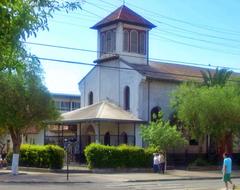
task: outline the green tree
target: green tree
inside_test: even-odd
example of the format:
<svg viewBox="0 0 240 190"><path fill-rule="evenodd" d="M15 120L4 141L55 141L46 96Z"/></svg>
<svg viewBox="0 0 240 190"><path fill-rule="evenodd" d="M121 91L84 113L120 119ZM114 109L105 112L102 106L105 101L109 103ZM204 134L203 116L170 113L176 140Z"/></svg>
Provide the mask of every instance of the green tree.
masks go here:
<svg viewBox="0 0 240 190"><path fill-rule="evenodd" d="M213 86L209 87L205 86L200 87L194 84L183 84L174 92L172 100L172 105L177 111L179 119L185 123L183 124L187 127L191 134L199 139L202 139L208 134L220 141L226 140L225 135L231 133L239 132L240 112L240 91L236 84L230 84L223 86ZM229 149L225 144L224 148Z"/></svg>
<svg viewBox="0 0 240 190"><path fill-rule="evenodd" d="M233 72L230 70L224 68L220 69L219 70L218 66L214 72L212 72L208 69L207 71L201 71L201 72L203 79L203 85L210 87L213 86L220 85L218 86L223 86L227 83L231 76Z"/></svg>
<svg viewBox="0 0 240 190"><path fill-rule="evenodd" d="M16 159L13 158L12 172L16 175L18 166L18 155L22 136L29 126L39 126L43 120L55 118L56 115L54 107L51 101L50 95L45 86L43 85L41 75L42 75L37 58L32 55L25 50L24 41L31 36L36 36L39 30L48 30L48 19L53 16L54 12L62 10L71 11L80 8L80 4L78 0L69 2L64 0L1 0L0 3L0 90L0 127L7 128L11 136L13 143L13 151Z"/></svg>
<svg viewBox="0 0 240 190"><path fill-rule="evenodd" d="M158 119L149 123L149 125L142 125L141 128L141 135L144 141L148 143L149 145L150 146L158 149L164 152L166 159L166 153L169 149L174 148L180 148L186 145L187 142L183 135L180 131L178 131L176 126L171 126L169 122L170 121L164 121L162 118L162 114L160 111Z"/></svg>
<svg viewBox="0 0 240 190"><path fill-rule="evenodd" d="M0 3L0 64L0 71L6 69L18 69L23 68L23 64L26 58L30 56L25 50L23 42L26 38L33 35L36 36L39 30L48 30L48 19L53 16L54 12L62 10L70 11L75 9L80 8L80 4L77 0L72 2L68 2L64 0L26 0L1 0Z"/></svg>
<svg viewBox="0 0 240 190"><path fill-rule="evenodd" d="M15 160L13 157L13 160L18 162L18 156L22 139L22 135L26 132L29 127L40 127L44 125L43 121L54 119L57 119L58 113L55 108L54 103L52 99L50 94L47 89L42 83L41 77L39 75L39 69L35 70L35 67L28 67L25 71L21 73L17 73L1 72L0 75L0 128L5 129L10 133L13 144L13 152L15 155ZM16 174L17 172L18 163L13 163L13 173Z"/></svg>

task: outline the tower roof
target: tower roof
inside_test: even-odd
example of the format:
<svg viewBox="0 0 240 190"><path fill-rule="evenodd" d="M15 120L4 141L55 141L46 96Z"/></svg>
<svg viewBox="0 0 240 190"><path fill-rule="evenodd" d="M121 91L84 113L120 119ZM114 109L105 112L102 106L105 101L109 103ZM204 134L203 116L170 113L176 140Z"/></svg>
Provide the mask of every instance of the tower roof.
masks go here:
<svg viewBox="0 0 240 190"><path fill-rule="evenodd" d="M135 12L124 5L123 5L111 13L103 19L93 26L90 28L94 29L98 29L102 27L110 25L115 23L122 22L136 25L146 27L151 29L155 27L157 27L156 26L141 16L136 13Z"/></svg>

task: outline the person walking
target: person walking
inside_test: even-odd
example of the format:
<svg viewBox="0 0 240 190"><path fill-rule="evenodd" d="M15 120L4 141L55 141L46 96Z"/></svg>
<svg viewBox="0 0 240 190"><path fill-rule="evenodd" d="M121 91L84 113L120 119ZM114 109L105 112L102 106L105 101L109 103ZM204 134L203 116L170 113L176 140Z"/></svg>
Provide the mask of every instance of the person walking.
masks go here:
<svg viewBox="0 0 240 190"><path fill-rule="evenodd" d="M159 156L160 168L160 173L161 171L163 175L165 172L165 157L163 153L161 152Z"/></svg>
<svg viewBox="0 0 240 190"><path fill-rule="evenodd" d="M232 189L234 190L235 188L235 184L233 184L233 182L231 180L232 164L232 159L231 159L229 154L228 153L224 153L223 156L224 160L223 161L223 165L222 169L223 175L223 180L225 183L226 190L228 190L228 182L232 185Z"/></svg>
<svg viewBox="0 0 240 190"><path fill-rule="evenodd" d="M153 170L155 173L159 172L160 168L159 163L159 154L158 153L154 153L153 156Z"/></svg>

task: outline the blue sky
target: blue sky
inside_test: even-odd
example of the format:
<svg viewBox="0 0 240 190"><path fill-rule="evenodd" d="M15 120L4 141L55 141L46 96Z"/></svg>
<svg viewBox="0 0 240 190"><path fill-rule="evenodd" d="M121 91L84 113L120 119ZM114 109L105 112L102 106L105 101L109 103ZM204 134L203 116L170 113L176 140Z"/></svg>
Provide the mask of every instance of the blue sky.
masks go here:
<svg viewBox="0 0 240 190"><path fill-rule="evenodd" d="M240 26L239 22L240 18L240 1L238 0L175 0L125 0L125 5L144 17L157 26L157 27L150 32L150 58L162 59L198 63L208 65L213 65L239 68L240 72ZM92 26L117 8L122 5L123 0L86 0L82 5L83 10L78 10L68 14L65 12L57 12L54 16L54 18L49 20L49 31L39 32L36 38L32 37L27 40L29 42L57 45L92 50L97 50L97 32L89 28ZM83 78L92 67L82 65L62 63L46 61L41 61L43 67L45 72L45 84L51 92L62 93L79 94L77 83ZM26 45L31 52L39 57L49 58L91 63L96 59L96 53L53 48L33 45Z"/></svg>

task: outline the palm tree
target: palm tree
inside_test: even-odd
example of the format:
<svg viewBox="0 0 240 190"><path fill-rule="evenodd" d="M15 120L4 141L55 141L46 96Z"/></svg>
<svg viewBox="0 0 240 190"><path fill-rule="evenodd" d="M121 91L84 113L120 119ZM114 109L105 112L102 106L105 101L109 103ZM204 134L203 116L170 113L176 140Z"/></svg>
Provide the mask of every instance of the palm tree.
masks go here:
<svg viewBox="0 0 240 190"><path fill-rule="evenodd" d="M225 68L220 69L217 67L214 73L208 69L207 71L201 71L201 72L203 79L203 85L204 85L209 87L218 85L223 86L226 84L226 83L230 78L233 72L234 71L229 70Z"/></svg>

